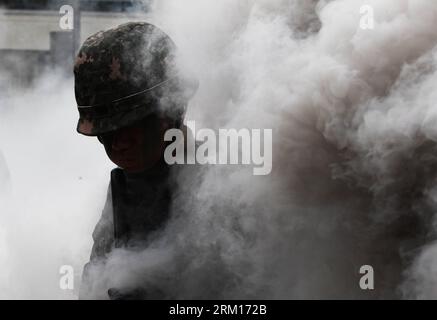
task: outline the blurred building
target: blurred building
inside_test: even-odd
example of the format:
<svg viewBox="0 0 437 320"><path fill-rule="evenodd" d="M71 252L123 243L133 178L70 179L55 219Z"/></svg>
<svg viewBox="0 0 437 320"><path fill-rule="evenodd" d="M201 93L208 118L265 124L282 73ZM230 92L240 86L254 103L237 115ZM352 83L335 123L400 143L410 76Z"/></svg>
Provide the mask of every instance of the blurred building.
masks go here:
<svg viewBox="0 0 437 320"><path fill-rule="evenodd" d="M106 29L128 21L143 21L149 8L146 1L88 0L4 0L0 0L0 92L3 86L16 85L25 86L31 84L33 79L45 69L52 68L63 70L70 75L73 62L73 57L79 46L88 36L100 30ZM64 14L60 14L60 8L64 5L69 5L73 8L74 22L74 30L62 30L60 20Z"/></svg>

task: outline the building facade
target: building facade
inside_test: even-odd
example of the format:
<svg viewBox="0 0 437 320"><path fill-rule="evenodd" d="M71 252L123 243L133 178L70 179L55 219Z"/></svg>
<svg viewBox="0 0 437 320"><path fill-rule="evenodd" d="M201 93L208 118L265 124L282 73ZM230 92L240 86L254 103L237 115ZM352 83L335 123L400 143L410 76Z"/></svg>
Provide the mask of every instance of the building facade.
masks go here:
<svg viewBox="0 0 437 320"><path fill-rule="evenodd" d="M0 0L0 92L6 86L28 86L42 72L49 68L54 68L70 74L73 63L73 58L80 44L91 34L130 21L146 21L148 8L143 2L127 1L86 1L72 0L68 1L50 0L35 1L13 0ZM73 29L64 29L60 19L74 17ZM72 10L66 18L67 12L60 10L66 3L70 3Z"/></svg>

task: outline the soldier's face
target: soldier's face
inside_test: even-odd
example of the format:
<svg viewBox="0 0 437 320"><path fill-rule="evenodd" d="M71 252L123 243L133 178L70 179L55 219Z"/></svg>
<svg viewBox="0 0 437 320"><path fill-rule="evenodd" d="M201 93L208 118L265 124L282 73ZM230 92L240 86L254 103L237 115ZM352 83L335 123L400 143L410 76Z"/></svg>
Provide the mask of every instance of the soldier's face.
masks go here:
<svg viewBox="0 0 437 320"><path fill-rule="evenodd" d="M129 173L138 173L151 168L158 163L163 154L165 147L163 136L167 127L166 122L156 117L152 116L138 124L123 128L113 132L108 136L104 136L103 140L107 154L112 162Z"/></svg>

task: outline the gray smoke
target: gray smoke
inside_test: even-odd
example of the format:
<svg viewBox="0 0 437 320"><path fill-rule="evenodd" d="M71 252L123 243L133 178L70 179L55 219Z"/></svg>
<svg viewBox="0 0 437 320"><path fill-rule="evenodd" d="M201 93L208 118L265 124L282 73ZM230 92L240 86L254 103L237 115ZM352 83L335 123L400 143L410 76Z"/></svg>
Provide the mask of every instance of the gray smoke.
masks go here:
<svg viewBox="0 0 437 320"><path fill-rule="evenodd" d="M437 2L426 0L339 0L325 1L281 0L213 1L197 0L177 1L166 0L153 3L149 19L173 37L181 52L180 68L196 75L200 83L199 90L190 105L187 119L196 121L197 128L273 128L273 170L270 176L253 176L251 167L223 166L181 168L177 180L182 187L173 204L173 220L145 251L115 250L106 264L97 265L92 271L97 280L88 297L107 298L107 288L145 286L153 297L200 298L437 298L435 229L437 141L435 105L437 76ZM89 250L91 229L104 199L104 170L92 171L106 161L94 142L74 137L75 111L57 108L73 104L68 82L53 95L50 86L44 86L52 101L45 100L46 111L41 117L31 118L24 110L29 101L37 101L44 87L39 86L30 93L10 99L19 107L6 121L2 113L0 144L10 167L14 191L18 180L23 187L14 194L27 194L39 201L20 203L20 210L35 208L39 218L32 220L29 214L5 218L7 256L0 259L15 274L28 274L17 283L19 288L33 288L32 297L63 296L53 291L47 292L38 287L57 275L29 282L28 278L68 259L75 267L83 263ZM29 250L29 228L52 236L52 240L65 235L65 229L58 231L62 221L57 214L65 210L64 216L72 222L68 241L39 241ZM359 267L370 264L375 269L375 291L365 291L359 288ZM360 29L361 5L372 5L375 13L375 29ZM73 179L83 170L88 173L85 190ZM6 281L17 278L9 277L0 283L11 297L15 293ZM44 264L31 256L48 250ZM27 272L16 270L16 264L25 264ZM40 198L45 189L51 197ZM86 156L80 156L86 145Z"/></svg>
<svg viewBox="0 0 437 320"><path fill-rule="evenodd" d="M432 297L433 245L433 188L436 162L433 123L433 114L437 33L434 26L437 16L437 5L429 1L224 1L217 3L193 0L188 2L162 1L155 5L151 19L174 37L184 55L180 67L195 73L202 83L186 117L207 128L274 128L273 171L269 177L253 177L247 168L221 167L208 168L206 174L194 178L189 173L182 181L188 193L179 196L175 211L177 216L160 239L142 253L115 252L110 260L103 278L115 286L124 284L128 287L143 282L149 287L157 287L178 298L365 298ZM359 288L360 266L369 264L375 268L375 291L364 291ZM375 10L375 30L360 29L360 8L370 4Z"/></svg>
<svg viewBox="0 0 437 320"><path fill-rule="evenodd" d="M27 88L14 87L8 98L1 101L5 109L0 112L0 146L7 164L7 174L11 181L1 179L2 188L6 182L9 190L0 199L0 299L77 299L81 270L89 255L93 225L97 222L100 209L103 205L107 180L107 173L111 166L98 142L80 137L75 131L77 113L75 107L71 80L51 74L41 77L35 87ZM75 271L75 291L61 290L59 283L61 278L60 269L62 265L71 265Z"/></svg>

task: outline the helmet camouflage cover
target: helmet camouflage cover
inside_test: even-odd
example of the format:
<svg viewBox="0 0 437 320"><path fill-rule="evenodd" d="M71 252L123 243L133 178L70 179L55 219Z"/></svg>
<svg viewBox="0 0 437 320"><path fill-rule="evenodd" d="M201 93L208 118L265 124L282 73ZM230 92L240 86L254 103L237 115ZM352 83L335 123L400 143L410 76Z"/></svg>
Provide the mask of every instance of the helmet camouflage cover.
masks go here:
<svg viewBox="0 0 437 320"><path fill-rule="evenodd" d="M152 114L161 112L175 118L182 117L189 97L193 93L187 93L185 82L175 71L174 65L175 55L175 46L173 42L166 34L156 27L147 23L127 23L106 31L101 31L89 37L84 43L79 51L74 65L75 85L75 94L80 116L76 131L85 135L95 136L127 126Z"/></svg>

